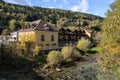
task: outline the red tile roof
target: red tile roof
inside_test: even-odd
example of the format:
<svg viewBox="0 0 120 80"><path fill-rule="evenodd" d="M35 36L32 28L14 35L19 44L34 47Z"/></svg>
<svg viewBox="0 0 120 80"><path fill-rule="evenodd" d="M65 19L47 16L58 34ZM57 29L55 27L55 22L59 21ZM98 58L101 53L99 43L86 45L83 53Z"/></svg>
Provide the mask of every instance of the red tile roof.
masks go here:
<svg viewBox="0 0 120 80"><path fill-rule="evenodd" d="M85 30L85 32L92 33L94 31L90 30Z"/></svg>

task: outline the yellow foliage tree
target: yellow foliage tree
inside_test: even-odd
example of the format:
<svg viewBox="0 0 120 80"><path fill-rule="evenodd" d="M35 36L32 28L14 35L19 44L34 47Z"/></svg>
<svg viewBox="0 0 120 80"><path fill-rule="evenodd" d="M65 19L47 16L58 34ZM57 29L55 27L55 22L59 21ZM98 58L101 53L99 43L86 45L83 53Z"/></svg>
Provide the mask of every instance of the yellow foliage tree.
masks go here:
<svg viewBox="0 0 120 80"><path fill-rule="evenodd" d="M100 80L120 80L120 0L116 0L115 3L114 2L111 6L111 10L108 11L107 18L104 20L102 28L101 41L100 45L99 46L100 48L99 53L99 57L98 61L103 71L104 75L104 77L102 78L105 78Z"/></svg>
<svg viewBox="0 0 120 80"><path fill-rule="evenodd" d="M25 51L27 51L27 54L32 53L33 58L34 57L39 54L39 53L41 49L41 47L35 43L35 41L36 37L34 33L30 32L29 33L25 32L22 32L19 37L20 42L22 46L23 46Z"/></svg>
<svg viewBox="0 0 120 80"><path fill-rule="evenodd" d="M19 37L20 42L23 43L26 41L30 41L35 42L36 36L32 33L30 33L22 32Z"/></svg>
<svg viewBox="0 0 120 80"><path fill-rule="evenodd" d="M38 45L36 45L34 49L34 53L33 56L34 56L38 55L41 49L42 48Z"/></svg>

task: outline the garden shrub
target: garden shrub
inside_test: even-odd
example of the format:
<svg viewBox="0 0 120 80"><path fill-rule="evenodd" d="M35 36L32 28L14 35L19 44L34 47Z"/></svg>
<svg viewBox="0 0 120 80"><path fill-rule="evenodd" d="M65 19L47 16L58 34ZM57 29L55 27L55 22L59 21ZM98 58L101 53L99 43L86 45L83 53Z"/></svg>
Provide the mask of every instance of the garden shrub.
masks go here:
<svg viewBox="0 0 120 80"><path fill-rule="evenodd" d="M90 47L90 41L88 39L82 38L78 41L77 47L78 49L83 51L86 52Z"/></svg>
<svg viewBox="0 0 120 80"><path fill-rule="evenodd" d="M43 53L44 54L40 54L36 56L35 55L34 62L40 65L47 63L46 62L47 54Z"/></svg>
<svg viewBox="0 0 120 80"><path fill-rule="evenodd" d="M1 58L1 63L4 64L12 64L10 63L14 61L12 57L15 57L16 51L16 45L14 44L13 46L10 42L9 44L6 44L2 45L2 49ZM14 53L11 52L15 51L14 52Z"/></svg>
<svg viewBox="0 0 120 80"><path fill-rule="evenodd" d="M33 58L39 54L41 50L41 47L33 42L34 41L26 41L21 44L19 44L19 48L21 52L19 53L22 53L23 56L28 57L32 59Z"/></svg>
<svg viewBox="0 0 120 80"><path fill-rule="evenodd" d="M28 62L32 60L33 61L35 57L36 56L37 56L40 51L40 46L34 44L34 42L25 42L24 44L20 44L13 42L12 42L2 45L1 62L1 64L10 65L14 65L18 66L26 64L27 66L28 63L32 63L30 62Z"/></svg>
<svg viewBox="0 0 120 80"><path fill-rule="evenodd" d="M72 57L72 60L76 60L81 57L81 56L80 52L76 49L74 49L71 57Z"/></svg>
<svg viewBox="0 0 120 80"><path fill-rule="evenodd" d="M65 62L70 61L73 53L74 47L72 46L66 46L64 47L63 47L61 51L63 58Z"/></svg>
<svg viewBox="0 0 120 80"><path fill-rule="evenodd" d="M9 65L13 66L11 65L18 66L23 65L28 63L29 62L23 55L19 45L16 44L18 43L7 43L9 44L4 44L2 47L3 51L2 49L1 58L1 64L4 65L8 65L11 66ZM23 60L24 60L24 61L23 62Z"/></svg>
<svg viewBox="0 0 120 80"><path fill-rule="evenodd" d="M41 51L41 47L39 45L35 45L34 50L33 56L37 56L40 52Z"/></svg>
<svg viewBox="0 0 120 80"><path fill-rule="evenodd" d="M55 67L60 65L63 59L62 56L61 52L57 51L50 51L48 55L46 60L47 60L48 65Z"/></svg>

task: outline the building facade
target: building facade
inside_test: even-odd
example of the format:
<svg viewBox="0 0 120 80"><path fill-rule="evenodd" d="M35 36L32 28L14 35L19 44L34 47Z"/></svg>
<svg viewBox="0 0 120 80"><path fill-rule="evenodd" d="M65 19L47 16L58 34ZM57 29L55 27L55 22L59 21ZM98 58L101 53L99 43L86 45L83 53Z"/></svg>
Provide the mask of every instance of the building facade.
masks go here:
<svg viewBox="0 0 120 80"><path fill-rule="evenodd" d="M15 31L15 32L10 33L10 36L9 41L13 41L18 42L18 39L19 31Z"/></svg>
<svg viewBox="0 0 120 80"><path fill-rule="evenodd" d="M29 25L26 25L22 27L22 28L19 32L19 42L29 41L33 41L37 44L41 46L42 50L46 50L57 49L58 47L58 34L57 30L53 27L49 25L45 22L41 20L38 20L33 22Z"/></svg>
<svg viewBox="0 0 120 80"><path fill-rule="evenodd" d="M73 31L67 28L65 29L66 28L61 28L59 29L51 26L47 24L47 22L40 20L36 20L38 21L34 21L30 24L26 25L23 26L21 30L19 30L18 41L21 43L27 41L32 41L41 46L42 50L49 50L62 48L64 46L68 44L74 43L78 41L80 39L82 38L80 37L90 38L91 36L86 33L88 30L87 31L83 30L85 31L79 30L73 30Z"/></svg>

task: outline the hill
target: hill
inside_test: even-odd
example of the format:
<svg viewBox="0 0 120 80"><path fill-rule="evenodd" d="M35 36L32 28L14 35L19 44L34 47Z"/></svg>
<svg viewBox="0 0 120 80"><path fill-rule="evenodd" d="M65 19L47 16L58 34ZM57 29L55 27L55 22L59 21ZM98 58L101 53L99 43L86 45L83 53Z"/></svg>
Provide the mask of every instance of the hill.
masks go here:
<svg viewBox="0 0 120 80"><path fill-rule="evenodd" d="M25 22L29 22L39 19L41 19L56 27L81 27L86 26L90 27L90 28L94 26L98 26L99 24L103 19L102 17L97 16L90 14L83 13L70 11L70 10L53 9L52 9L40 7L34 7L34 6L32 7L20 5L12 4L5 2L1 0L0 1L0 33L1 33L3 29L11 27L10 26L10 21L14 19L16 21L16 25L17 29L21 27L21 25L27 23Z"/></svg>

